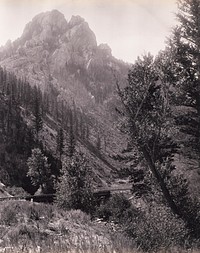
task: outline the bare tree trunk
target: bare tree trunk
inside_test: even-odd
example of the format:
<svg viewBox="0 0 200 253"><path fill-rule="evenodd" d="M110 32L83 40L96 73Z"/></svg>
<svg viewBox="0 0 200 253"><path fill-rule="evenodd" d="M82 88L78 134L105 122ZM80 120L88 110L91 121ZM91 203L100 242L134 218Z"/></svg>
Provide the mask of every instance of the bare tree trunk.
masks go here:
<svg viewBox="0 0 200 253"><path fill-rule="evenodd" d="M156 167L149 153L145 147L143 147L142 150L142 152L146 161L147 161L149 168L153 174L157 181L160 187L164 197L168 204L174 214L180 216L178 217L182 217L182 216L178 208L173 200L172 196L170 195L169 190L168 190L164 181Z"/></svg>

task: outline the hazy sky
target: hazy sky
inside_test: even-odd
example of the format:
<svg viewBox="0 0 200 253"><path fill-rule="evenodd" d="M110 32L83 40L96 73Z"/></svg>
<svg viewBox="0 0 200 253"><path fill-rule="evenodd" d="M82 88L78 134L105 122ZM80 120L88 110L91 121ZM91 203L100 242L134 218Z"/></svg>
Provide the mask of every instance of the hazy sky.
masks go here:
<svg viewBox="0 0 200 253"><path fill-rule="evenodd" d="M166 38L170 33L170 29L175 22L176 0L0 0L0 45L4 45L8 39L14 40L20 37L26 24L31 21L33 17L41 12L57 9L63 13L68 21L72 15L80 15L88 22L90 27L96 35L98 44L101 43L106 43L111 47L113 56L128 62L133 62L140 55L149 52L156 54L159 50L163 49Z"/></svg>

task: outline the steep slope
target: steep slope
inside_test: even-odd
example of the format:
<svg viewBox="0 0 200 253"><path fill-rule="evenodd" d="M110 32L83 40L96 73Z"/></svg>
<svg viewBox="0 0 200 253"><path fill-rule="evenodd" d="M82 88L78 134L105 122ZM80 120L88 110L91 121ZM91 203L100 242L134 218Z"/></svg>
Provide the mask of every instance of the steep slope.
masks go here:
<svg viewBox="0 0 200 253"><path fill-rule="evenodd" d="M67 104L68 107L74 109L78 112L80 124L83 116L85 122L88 124L90 133L90 140L84 140L80 135L78 138L79 148L83 150L96 165L96 171L100 171L100 177L110 177L110 171L117 169L119 165L110 158L113 154L117 153L119 149L123 149L124 143L124 139L116 128L115 123L118 116L115 112L115 107L118 102L115 85L115 76L119 76L123 79L127 75L128 65L114 58L111 53L109 46L105 44L97 45L95 34L91 30L85 20L79 16L72 16L71 20L67 22L63 14L56 10L39 14L29 23L26 26L21 37L14 42L8 41L6 45L0 49L0 65L10 71L15 73L18 78L25 79L33 86L35 85L48 94L48 99L53 97L57 104ZM46 129L50 128L49 132L55 137L55 130L59 126L60 122L55 116L57 108L50 108L46 121ZM55 147L55 138L53 146L48 134L44 135L45 136L48 146ZM96 149L98 139L100 139L101 150Z"/></svg>

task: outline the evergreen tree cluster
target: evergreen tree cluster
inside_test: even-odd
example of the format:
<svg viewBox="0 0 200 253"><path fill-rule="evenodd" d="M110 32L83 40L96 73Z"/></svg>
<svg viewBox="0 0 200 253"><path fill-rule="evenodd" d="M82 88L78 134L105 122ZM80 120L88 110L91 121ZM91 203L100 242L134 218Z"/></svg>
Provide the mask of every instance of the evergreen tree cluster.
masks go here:
<svg viewBox="0 0 200 253"><path fill-rule="evenodd" d="M188 159L194 159L199 165L200 157L200 58L200 4L199 0L179 0L178 3L179 10L177 16L179 23L174 29L171 36L168 40L166 49L154 57L149 54L137 59L130 70L126 87L121 89L117 81L118 92L123 106L123 110L119 111L123 119L121 124L122 130L129 134L130 140L129 146L132 146L134 157L134 166L130 169L131 179L133 183L133 192L138 197L150 195L150 200L160 201L160 192L162 196L162 202L169 207L172 213L184 221L192 236L199 238L200 217L199 214L199 201L192 196L190 192L189 181L183 176L183 172L174 163L177 154Z"/></svg>
<svg viewBox="0 0 200 253"><path fill-rule="evenodd" d="M89 127L88 120L85 114L78 109L75 104L70 108L65 102L58 99L58 93L50 83L48 91L42 93L38 86L32 86L25 80L19 79L13 74L0 67L0 130L1 134L0 151L0 158L1 181L7 185L21 187L30 193L34 193L38 187L42 187L42 192L50 193L55 191L55 183L61 172L61 159L63 154L72 157L75 151L76 142L78 138L89 141ZM57 129L57 156L54 156L47 148L43 140L41 132L44 124L49 124L52 128Z"/></svg>

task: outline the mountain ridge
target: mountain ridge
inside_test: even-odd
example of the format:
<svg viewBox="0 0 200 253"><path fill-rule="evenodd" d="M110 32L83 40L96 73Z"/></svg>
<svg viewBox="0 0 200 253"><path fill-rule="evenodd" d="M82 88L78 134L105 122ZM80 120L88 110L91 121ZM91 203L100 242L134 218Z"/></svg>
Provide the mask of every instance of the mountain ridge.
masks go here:
<svg viewBox="0 0 200 253"><path fill-rule="evenodd" d="M63 14L56 10L48 12L41 13L36 16L26 25L21 37L15 41L9 43L0 50L0 65L15 74L18 78L26 80L32 86L36 86L40 88L43 94L46 94L47 100L51 100L52 104L48 112L48 116L46 120L57 117L57 110L61 110L62 104L66 104L79 115L78 121L88 124L90 131L90 142L94 148L100 135L101 140L101 151L102 161L97 155L93 161L100 172L100 177L110 177L109 170L114 167L118 168L119 164L110 158L125 146L124 137L120 133L116 126L116 120L118 116L115 112L115 108L119 101L116 91L115 79L115 75L121 76L123 81L127 75L129 65L126 64L112 56L111 48L106 44L97 45L95 34L90 28L87 22L81 16L72 16L68 23ZM91 149L87 147L87 143L83 140L79 143L91 159ZM52 121L52 129L57 123L57 128L60 124L58 119ZM50 141L48 145L52 147L52 142ZM56 102L58 109L54 108ZM51 139L48 135L47 139Z"/></svg>

